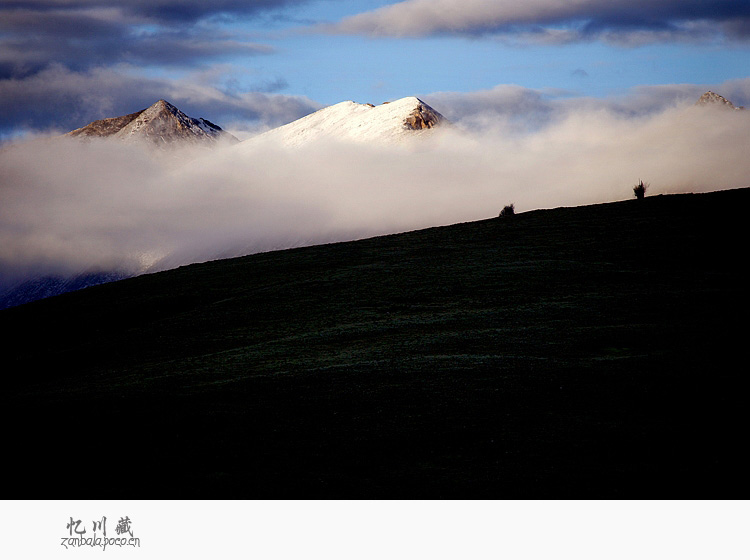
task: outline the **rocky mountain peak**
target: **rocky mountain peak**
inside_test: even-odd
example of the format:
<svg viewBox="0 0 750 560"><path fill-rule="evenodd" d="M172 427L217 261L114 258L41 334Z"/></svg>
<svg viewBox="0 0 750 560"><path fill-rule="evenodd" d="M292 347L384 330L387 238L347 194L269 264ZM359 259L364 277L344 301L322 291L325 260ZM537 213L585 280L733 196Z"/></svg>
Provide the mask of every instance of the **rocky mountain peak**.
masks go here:
<svg viewBox="0 0 750 560"><path fill-rule="evenodd" d="M407 128L414 130L428 129L436 127L445 122L446 118L418 98L414 98L418 103L412 112L406 117L404 124Z"/></svg>
<svg viewBox="0 0 750 560"><path fill-rule="evenodd" d="M730 101L724 97L712 91L708 91L700 97L696 103L699 106L721 106L729 109L740 110L744 107L737 107Z"/></svg>
<svg viewBox="0 0 750 560"><path fill-rule="evenodd" d="M128 115L98 120L71 132L67 136L85 138L100 137L112 137L127 141L146 140L160 146L170 145L176 142L213 143L222 139L236 144L237 139L206 119L190 117L166 100L160 99L148 108Z"/></svg>

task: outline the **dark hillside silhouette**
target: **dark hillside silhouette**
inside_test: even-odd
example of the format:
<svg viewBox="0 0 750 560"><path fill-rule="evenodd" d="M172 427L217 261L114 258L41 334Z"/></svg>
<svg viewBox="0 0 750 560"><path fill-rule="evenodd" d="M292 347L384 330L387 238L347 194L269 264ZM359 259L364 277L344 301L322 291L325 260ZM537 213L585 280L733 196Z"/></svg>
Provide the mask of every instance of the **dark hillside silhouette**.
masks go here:
<svg viewBox="0 0 750 560"><path fill-rule="evenodd" d="M750 188L705 194L663 196L598 205L519 213L511 220L493 219L364 240L283 251L197 265L112 283L0 311L4 335L2 410L6 480L3 498L178 498L613 498L746 498L744 357L748 295L740 257L746 253L746 219Z"/></svg>

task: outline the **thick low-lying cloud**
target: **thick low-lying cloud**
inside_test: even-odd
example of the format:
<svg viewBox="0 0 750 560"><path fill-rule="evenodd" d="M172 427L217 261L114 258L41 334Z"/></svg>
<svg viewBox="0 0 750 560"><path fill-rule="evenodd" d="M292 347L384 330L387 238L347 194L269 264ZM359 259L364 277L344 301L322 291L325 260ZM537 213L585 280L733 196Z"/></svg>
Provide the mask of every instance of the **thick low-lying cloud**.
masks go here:
<svg viewBox="0 0 750 560"><path fill-rule="evenodd" d="M508 0L405 0L372 11L347 17L337 23L323 27L327 32L370 36L417 37L440 34L468 35L497 34L519 39L550 43L565 43L595 39L624 44L639 44L674 40L699 41L718 39L747 40L750 36L750 2L745 0L587 0L573 2L562 0L530 0L523 2Z"/></svg>
<svg viewBox="0 0 750 560"><path fill-rule="evenodd" d="M539 208L587 204L633 198L632 187L640 178L652 184L648 194L707 191L747 186L750 181L750 160L747 156L750 112L693 106L694 99L645 110L622 110L624 106L642 107L643 91L629 98L593 104L583 100L547 101L543 95L527 104L531 116L546 114L544 122L519 127L506 119L500 103L480 119L470 109L471 97L434 108L466 118L422 142L393 147L364 144L317 143L295 150L256 142L209 152L167 152L156 157L149 149L107 141L83 143L69 139L41 139L5 146L0 153L0 287L34 274L79 272L83 270L125 268L132 272L244 253L367 236L492 217L511 201L519 212ZM506 99L524 98L517 92ZM731 87L747 88L746 82Z"/></svg>
<svg viewBox="0 0 750 560"><path fill-rule="evenodd" d="M625 118L639 118L657 114L668 109L693 103L705 92L712 87L722 92L738 106L750 105L750 78L726 81L719 86L691 84L677 84L638 86L622 94L603 98L574 96L570 91L552 89L533 89L515 85L499 85L491 89L468 92L436 92L423 97L424 101L439 109L447 118L473 130L496 129L501 122L505 133L528 133L562 120L573 112L591 113L606 112Z"/></svg>

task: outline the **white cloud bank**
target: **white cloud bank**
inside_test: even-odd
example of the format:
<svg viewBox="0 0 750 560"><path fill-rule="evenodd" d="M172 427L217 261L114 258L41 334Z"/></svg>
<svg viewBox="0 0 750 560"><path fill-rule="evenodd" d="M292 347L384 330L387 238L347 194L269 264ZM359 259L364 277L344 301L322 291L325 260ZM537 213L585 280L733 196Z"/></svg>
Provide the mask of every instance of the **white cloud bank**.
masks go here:
<svg viewBox="0 0 750 560"><path fill-rule="evenodd" d="M631 199L633 186L640 178L652 184L649 194L708 191L746 186L750 181L750 160L747 156L750 111L734 111L675 102L638 111L644 102L636 94L629 102L595 104L571 99L552 104L539 97L527 106L534 126L517 126L518 114L510 118L500 105L489 111L472 110L472 94L436 94L429 99L435 108L460 122L423 143L406 148L320 143L294 150L263 144L239 157L231 148L210 152L172 152L155 157L148 149L106 141L85 143L56 139L40 139L8 146L0 151L0 287L37 273L75 273L90 268L137 270L158 262L164 267L249 252L354 238L492 217L507 203L515 203L517 211Z"/></svg>

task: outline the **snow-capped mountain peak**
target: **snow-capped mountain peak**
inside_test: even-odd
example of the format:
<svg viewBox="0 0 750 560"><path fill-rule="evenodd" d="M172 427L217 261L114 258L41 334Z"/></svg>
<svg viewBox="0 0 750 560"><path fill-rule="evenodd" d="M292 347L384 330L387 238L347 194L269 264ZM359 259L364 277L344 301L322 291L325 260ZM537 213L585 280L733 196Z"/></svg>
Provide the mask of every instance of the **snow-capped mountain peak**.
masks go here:
<svg viewBox="0 0 750 560"><path fill-rule="evenodd" d="M320 110L288 124L269 131L245 141L242 145L256 145L260 142L271 141L287 146L300 146L319 139L329 139L340 141L397 143L419 135L430 134L431 130L447 122L445 118L431 107L416 97L407 97L376 106L368 103L362 104L351 101L344 101Z"/></svg>

